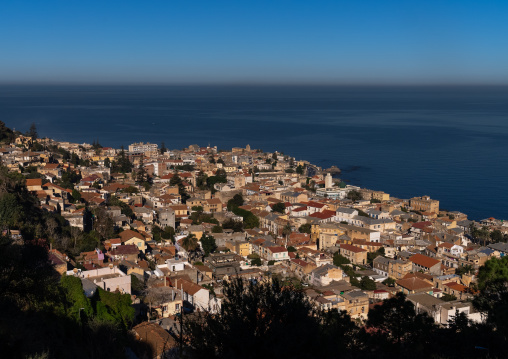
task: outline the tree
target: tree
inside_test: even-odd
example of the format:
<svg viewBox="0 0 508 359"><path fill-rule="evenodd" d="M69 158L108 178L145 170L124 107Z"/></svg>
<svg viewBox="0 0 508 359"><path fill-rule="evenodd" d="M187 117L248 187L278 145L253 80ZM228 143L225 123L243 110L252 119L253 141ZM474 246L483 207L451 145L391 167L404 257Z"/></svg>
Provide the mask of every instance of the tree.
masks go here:
<svg viewBox="0 0 508 359"><path fill-rule="evenodd" d="M498 332L503 333L505 341L508 336L508 290L507 286L508 280L508 256L505 256L500 259L493 258L489 260L479 269L478 276L478 288L480 292L475 298L473 302L475 307L483 313L487 314L487 323L496 328Z"/></svg>
<svg viewBox="0 0 508 359"><path fill-rule="evenodd" d="M63 276L60 280L61 287L63 288L66 301L66 312L67 316L71 317L80 322L84 319L93 317L93 310L91 305L87 297L85 296L81 280L77 277L73 276Z"/></svg>
<svg viewBox="0 0 508 359"><path fill-rule="evenodd" d="M167 152L168 149L166 148L165 143L164 141L161 142L161 146L160 150L161 154L165 154L163 153Z"/></svg>
<svg viewBox="0 0 508 359"><path fill-rule="evenodd" d="M145 168L144 167L144 162L143 157L141 157L139 166L137 171L136 172L136 182L141 184L148 181L148 174Z"/></svg>
<svg viewBox="0 0 508 359"><path fill-rule="evenodd" d="M457 297L454 295L445 293L441 298L443 301L452 301L457 300Z"/></svg>
<svg viewBox="0 0 508 359"><path fill-rule="evenodd" d="M394 286L396 281L394 281L396 280L390 277L389 277L382 282L382 283L388 286L392 287Z"/></svg>
<svg viewBox="0 0 508 359"><path fill-rule="evenodd" d="M341 266L345 264L349 264L350 262L347 258L339 254L339 252L335 252L333 256L333 264L336 266Z"/></svg>
<svg viewBox="0 0 508 359"><path fill-rule="evenodd" d="M300 165L298 165L296 169L296 173L300 175L303 175L304 173L304 167Z"/></svg>
<svg viewBox="0 0 508 359"><path fill-rule="evenodd" d="M361 195L358 191L354 190L350 190L346 196L346 197L354 202L355 202L361 199Z"/></svg>
<svg viewBox="0 0 508 359"><path fill-rule="evenodd" d="M28 136L32 138L32 140L36 140L38 138L38 134L37 129L35 123L32 123L30 127L28 132Z"/></svg>
<svg viewBox="0 0 508 359"><path fill-rule="evenodd" d="M376 286L375 281L366 276L363 276L361 280L360 281L360 288L364 290L375 290L376 288Z"/></svg>
<svg viewBox="0 0 508 359"><path fill-rule="evenodd" d="M125 154L124 148L125 147L121 146L121 150L118 157L117 156L117 161L113 163L112 170L114 171L118 171L122 173L128 173L132 171L133 165Z"/></svg>
<svg viewBox="0 0 508 359"><path fill-rule="evenodd" d="M395 355L401 357L407 357L408 354L426 349L427 345L431 345L431 334L434 329L433 319L424 314L416 314L413 303L407 301L405 295L399 292L394 297L384 300L382 304L376 306L369 311L367 326L377 341L379 346L378 350L385 350L387 355Z"/></svg>
<svg viewBox="0 0 508 359"><path fill-rule="evenodd" d="M167 240L172 240L174 243L175 230L174 228L170 226L166 226L162 232L161 233L161 238Z"/></svg>
<svg viewBox="0 0 508 359"><path fill-rule="evenodd" d="M278 202L272 206L272 211L274 212L283 213L281 214L285 213L285 208L286 210L285 204L282 202Z"/></svg>
<svg viewBox="0 0 508 359"><path fill-rule="evenodd" d="M72 192L72 199L73 203L79 203L81 200L81 196L80 192L75 189L73 189Z"/></svg>
<svg viewBox="0 0 508 359"><path fill-rule="evenodd" d="M135 187L131 185L131 186L128 187L122 190L122 192L130 194L135 194L139 193L139 192L138 188Z"/></svg>
<svg viewBox="0 0 508 359"><path fill-rule="evenodd" d="M188 335L187 346L192 357L209 358L258 358L279 357L300 358L307 356L301 353L310 353L309 347L317 349L319 338L319 319L313 315L313 307L304 297L303 292L283 287L277 279L272 283L246 283L239 279L235 279L229 283L225 282L223 292L224 296L221 311L212 315L204 312L196 314L196 320L188 321L186 329Z"/></svg>
<svg viewBox="0 0 508 359"><path fill-rule="evenodd" d="M309 223L305 223L300 226L298 230L299 230L300 233L305 233L310 234L311 232L311 224Z"/></svg>
<svg viewBox="0 0 508 359"><path fill-rule="evenodd" d="M231 229L235 232L241 232L243 229L243 223L232 219L233 218L230 218L223 222L222 225L223 229Z"/></svg>
<svg viewBox="0 0 508 359"><path fill-rule="evenodd" d="M237 208L243 205L244 204L244 200L242 194L238 193L239 194L235 194L234 197L227 202L227 207L228 211L232 211Z"/></svg>
<svg viewBox="0 0 508 359"><path fill-rule="evenodd" d="M209 254L214 252L217 248L216 242L214 237L210 235L204 234L200 239L205 256L208 256Z"/></svg>
<svg viewBox="0 0 508 359"><path fill-rule="evenodd" d="M15 134L14 133L11 129L6 126L4 122L0 121L0 142L5 142L9 143L14 142L15 138Z"/></svg>
<svg viewBox="0 0 508 359"><path fill-rule="evenodd" d="M493 231L490 234L491 241L494 243L496 243L504 241L504 236L502 232L499 230L497 229Z"/></svg>
<svg viewBox="0 0 508 359"><path fill-rule="evenodd" d="M255 258L251 260L251 265L254 266L254 265L257 266L261 266L262 264L261 259L259 258Z"/></svg>
<svg viewBox="0 0 508 359"><path fill-rule="evenodd" d="M208 176L202 171L200 171L196 177L196 187L197 187L202 190L208 189L207 188L207 180Z"/></svg>
<svg viewBox="0 0 508 359"><path fill-rule="evenodd" d="M107 168L111 167L111 161L109 157L106 157L104 160L104 167L108 167Z"/></svg>
<svg viewBox="0 0 508 359"><path fill-rule="evenodd" d="M470 274L474 273L474 269L472 265L467 265L465 266L461 266L456 269L455 274L460 275L466 274Z"/></svg>
<svg viewBox="0 0 508 359"><path fill-rule="evenodd" d="M286 244L287 246L288 239L292 232L292 228L290 223L288 222L283 228L282 233L283 237L284 235L286 239Z"/></svg>
<svg viewBox="0 0 508 359"><path fill-rule="evenodd" d="M194 251L199 247L197 238L196 238L194 234L190 234L188 235L182 239L182 246L187 252L191 252Z"/></svg>
<svg viewBox="0 0 508 359"><path fill-rule="evenodd" d="M212 233L223 233L223 229L222 226L218 225L214 225L216 226L212 227Z"/></svg>
<svg viewBox="0 0 508 359"><path fill-rule="evenodd" d="M190 198L186 191L185 187L181 178L178 174L177 171L170 180L170 185L173 186L178 186L179 190L179 193L182 199L182 202L185 203L188 198Z"/></svg>

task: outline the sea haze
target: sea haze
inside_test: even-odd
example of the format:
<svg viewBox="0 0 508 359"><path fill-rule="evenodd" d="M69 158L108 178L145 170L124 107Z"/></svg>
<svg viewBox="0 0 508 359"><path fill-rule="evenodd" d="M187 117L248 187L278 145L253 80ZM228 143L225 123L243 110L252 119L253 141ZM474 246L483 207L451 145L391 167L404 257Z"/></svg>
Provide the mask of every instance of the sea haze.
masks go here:
<svg viewBox="0 0 508 359"><path fill-rule="evenodd" d="M473 219L489 217L508 218L508 193L506 186L508 175L508 87L391 87L179 86L0 86L0 120L20 131L26 131L34 121L41 136L81 143L97 140L104 146L118 147L139 141L160 143L164 141L168 148L182 148L194 143L205 146L209 143L223 149L248 145L268 151L278 150L324 167L335 165L343 169L342 178L349 183L377 190L383 190L399 198L427 195L440 200L442 208L463 211Z"/></svg>

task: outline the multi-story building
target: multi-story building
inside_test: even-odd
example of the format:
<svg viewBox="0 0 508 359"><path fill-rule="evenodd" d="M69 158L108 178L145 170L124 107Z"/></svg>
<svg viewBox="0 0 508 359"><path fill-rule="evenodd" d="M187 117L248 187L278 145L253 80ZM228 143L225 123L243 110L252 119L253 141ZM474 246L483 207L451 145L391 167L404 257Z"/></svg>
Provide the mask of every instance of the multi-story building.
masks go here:
<svg viewBox="0 0 508 359"><path fill-rule="evenodd" d="M415 197L410 199L410 207L414 210L420 211L423 212L428 212L439 213L439 201L435 200L433 200L428 196L423 196L421 197Z"/></svg>
<svg viewBox="0 0 508 359"><path fill-rule="evenodd" d="M341 244L340 247L340 254L348 259L351 263L355 264L359 264L363 265L367 263L367 250L348 244Z"/></svg>
<svg viewBox="0 0 508 359"><path fill-rule="evenodd" d="M356 291L351 291L341 295L344 298L346 306L346 310L351 317L351 318L355 319L359 318L363 319L367 319L369 308L369 298L367 294L359 290L354 290Z"/></svg>
<svg viewBox="0 0 508 359"><path fill-rule="evenodd" d="M398 260L392 260L389 262L388 271L388 276L395 279L402 279L404 276L412 271L413 264L409 261L404 261L400 259L396 259Z"/></svg>
<svg viewBox="0 0 508 359"><path fill-rule="evenodd" d="M131 154L138 153L142 153L146 155L148 155L159 152L158 151L158 146L157 144L147 143L139 142L141 143L134 143L130 145L129 146L129 151Z"/></svg>
<svg viewBox="0 0 508 359"><path fill-rule="evenodd" d="M176 228L175 225L175 211L171 208L162 208L158 210L158 219L160 224L163 229L169 226L169 227Z"/></svg>

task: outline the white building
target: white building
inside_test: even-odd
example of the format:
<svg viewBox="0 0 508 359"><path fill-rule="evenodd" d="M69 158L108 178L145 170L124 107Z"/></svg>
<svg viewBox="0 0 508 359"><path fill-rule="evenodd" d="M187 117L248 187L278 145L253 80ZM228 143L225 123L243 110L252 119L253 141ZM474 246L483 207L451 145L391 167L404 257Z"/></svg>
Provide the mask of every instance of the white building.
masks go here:
<svg viewBox="0 0 508 359"><path fill-rule="evenodd" d="M131 294L131 276L124 273L117 266L110 265L109 267L101 268L85 271L68 271L66 275L74 275L82 279L84 278L93 283L98 287L106 291L111 292L118 291L123 294Z"/></svg>
<svg viewBox="0 0 508 359"><path fill-rule="evenodd" d="M159 149L157 144L145 143L141 142L139 143L134 143L130 145L129 146L129 152L132 153L138 153L155 152Z"/></svg>

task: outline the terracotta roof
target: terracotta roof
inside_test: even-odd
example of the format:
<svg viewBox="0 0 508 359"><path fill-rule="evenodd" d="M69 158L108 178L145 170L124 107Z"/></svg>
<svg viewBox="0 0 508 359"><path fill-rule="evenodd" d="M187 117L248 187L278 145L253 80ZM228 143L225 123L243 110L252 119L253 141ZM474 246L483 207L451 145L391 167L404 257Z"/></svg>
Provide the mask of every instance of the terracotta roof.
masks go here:
<svg viewBox="0 0 508 359"><path fill-rule="evenodd" d="M327 219L331 218L335 216L335 212L332 213L334 214L327 214L320 212L316 212L310 215L310 217L312 217L322 219Z"/></svg>
<svg viewBox="0 0 508 359"><path fill-rule="evenodd" d="M367 252L367 251L359 247L348 244L341 244L340 247L340 249L344 249L353 252L358 253L363 252Z"/></svg>
<svg viewBox="0 0 508 359"><path fill-rule="evenodd" d="M205 201L209 204L222 204L221 200L217 198L211 198L213 199L208 199Z"/></svg>
<svg viewBox="0 0 508 359"><path fill-rule="evenodd" d="M177 342L169 333L156 323L144 322L139 324L132 329L136 334L138 340L144 341L148 343L152 349L153 353L152 354L154 358L157 357L157 358L161 357L167 351L177 346Z"/></svg>
<svg viewBox="0 0 508 359"><path fill-rule="evenodd" d="M430 268L439 263L440 263L440 261L424 255L420 254L416 254L410 257L409 256L409 260L414 263L426 268Z"/></svg>
<svg viewBox="0 0 508 359"><path fill-rule="evenodd" d="M451 249L454 245L454 244L446 242L444 243L439 244L439 246L438 247Z"/></svg>
<svg viewBox="0 0 508 359"><path fill-rule="evenodd" d="M42 186L42 180L41 178L37 178L35 179L27 179L26 182L26 186Z"/></svg>
<svg viewBox="0 0 508 359"><path fill-rule="evenodd" d="M426 221L424 222L420 222L414 223L413 222L412 227L420 229L424 229L424 228L432 225L432 222Z"/></svg>
<svg viewBox="0 0 508 359"><path fill-rule="evenodd" d="M467 292L467 287L461 284L453 282L452 282L444 284L446 286L447 286L452 289L458 291L463 292Z"/></svg>
<svg viewBox="0 0 508 359"><path fill-rule="evenodd" d="M291 259L291 263L292 262L300 266L305 267L310 264L305 261L300 259Z"/></svg>
<svg viewBox="0 0 508 359"><path fill-rule="evenodd" d="M182 290L190 295L193 295L204 288L201 286L192 282L188 281L184 279L180 279L176 281L175 282L176 289L184 289Z"/></svg>
<svg viewBox="0 0 508 359"><path fill-rule="evenodd" d="M144 240L144 236L139 233L132 230L124 230L126 231L122 231L119 235L122 241L123 242L127 241L133 237Z"/></svg>
<svg viewBox="0 0 508 359"><path fill-rule="evenodd" d="M411 278L396 280L396 284L411 291L419 291L430 290L434 287L433 286L427 282L421 279L414 277Z"/></svg>
<svg viewBox="0 0 508 359"><path fill-rule="evenodd" d="M272 253L276 253L287 252L287 249L283 247L279 246L274 246L266 248L272 252Z"/></svg>
<svg viewBox="0 0 508 359"><path fill-rule="evenodd" d="M322 208L326 205L324 204L313 201L309 201L308 203L307 201L307 206L309 206L317 208Z"/></svg>
<svg viewBox="0 0 508 359"><path fill-rule="evenodd" d="M114 249L111 252L112 255L126 255L139 254L139 250L137 246L135 245L122 245L118 246Z"/></svg>

